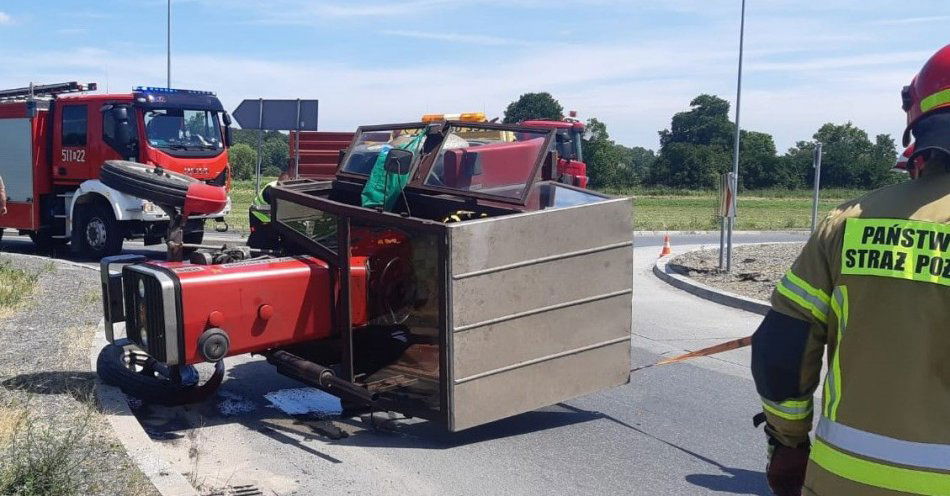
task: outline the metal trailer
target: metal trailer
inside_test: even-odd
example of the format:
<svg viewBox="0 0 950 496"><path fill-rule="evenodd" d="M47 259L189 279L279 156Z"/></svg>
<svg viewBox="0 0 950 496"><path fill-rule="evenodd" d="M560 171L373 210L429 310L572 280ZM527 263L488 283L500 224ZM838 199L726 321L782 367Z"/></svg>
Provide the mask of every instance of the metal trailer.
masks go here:
<svg viewBox="0 0 950 496"><path fill-rule="evenodd" d="M449 431L458 431L629 382L630 368L632 273L631 211L629 198L609 198L588 192L582 193L598 201L565 207L521 212L450 224L378 211L335 200L334 182L297 181L274 188L275 224L281 236L306 252L329 262L338 271L341 288L336 303L336 324L342 337L343 356L340 378L379 392L378 406L443 423ZM417 252L429 247L435 261L431 268L437 313L423 326L436 346L426 349L432 356L408 364L396 362L390 371L363 378L354 373L353 361L362 353L349 322L349 256L352 226L368 224L409 233ZM336 222L335 236L319 238L309 235L304 224L329 220ZM396 377L410 383L404 389L386 380ZM580 192L567 185L550 186ZM427 381L428 389L418 387Z"/></svg>

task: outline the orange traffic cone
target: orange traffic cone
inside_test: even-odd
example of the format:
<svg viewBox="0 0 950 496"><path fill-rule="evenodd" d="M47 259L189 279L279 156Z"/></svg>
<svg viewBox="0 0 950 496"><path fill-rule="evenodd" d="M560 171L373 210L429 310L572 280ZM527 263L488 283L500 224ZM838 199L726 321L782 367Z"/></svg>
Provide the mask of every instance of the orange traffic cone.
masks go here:
<svg viewBox="0 0 950 496"><path fill-rule="evenodd" d="M671 254L671 248L670 237L667 233L664 237L664 244L662 248L661 252L658 258L663 258L661 257L667 256Z"/></svg>

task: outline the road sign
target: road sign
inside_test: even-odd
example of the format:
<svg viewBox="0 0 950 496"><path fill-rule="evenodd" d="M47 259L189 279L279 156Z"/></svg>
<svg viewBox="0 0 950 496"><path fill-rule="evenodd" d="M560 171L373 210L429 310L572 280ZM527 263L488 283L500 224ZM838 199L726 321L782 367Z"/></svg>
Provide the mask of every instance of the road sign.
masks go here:
<svg viewBox="0 0 950 496"><path fill-rule="evenodd" d="M267 99L246 99L235 109L232 115L242 129L254 129L274 131L285 130L317 131L318 111L318 100L311 100L283 99L279 100Z"/></svg>

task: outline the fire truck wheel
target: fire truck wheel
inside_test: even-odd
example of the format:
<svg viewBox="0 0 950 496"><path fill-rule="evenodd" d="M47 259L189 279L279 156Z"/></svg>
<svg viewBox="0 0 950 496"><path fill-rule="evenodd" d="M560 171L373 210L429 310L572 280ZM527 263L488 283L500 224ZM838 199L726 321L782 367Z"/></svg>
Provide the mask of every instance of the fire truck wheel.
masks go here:
<svg viewBox="0 0 950 496"><path fill-rule="evenodd" d="M32 231L28 234L31 240L38 249L48 249L63 245L65 240L54 238L48 232L36 231Z"/></svg>
<svg viewBox="0 0 950 496"><path fill-rule="evenodd" d="M142 354L132 354L123 347L116 344L109 344L102 349L97 359L97 374L107 384L118 387L125 393L146 402L171 406L200 402L215 392L222 382L224 371L224 361L216 362L213 374L202 384L184 380L173 381L157 372L160 368L137 359ZM181 379L195 374L194 368L190 366L180 372Z"/></svg>
<svg viewBox="0 0 950 496"><path fill-rule="evenodd" d="M126 161L106 161L101 170L100 179L104 184L121 192L159 204L180 207L184 205L186 195L189 185L197 180L189 176L157 167Z"/></svg>
<svg viewBox="0 0 950 496"><path fill-rule="evenodd" d="M75 228L78 232L78 250L81 255L91 258L96 259L117 254L121 251L123 242L122 230L110 208L104 205L95 203L81 205L78 210Z"/></svg>

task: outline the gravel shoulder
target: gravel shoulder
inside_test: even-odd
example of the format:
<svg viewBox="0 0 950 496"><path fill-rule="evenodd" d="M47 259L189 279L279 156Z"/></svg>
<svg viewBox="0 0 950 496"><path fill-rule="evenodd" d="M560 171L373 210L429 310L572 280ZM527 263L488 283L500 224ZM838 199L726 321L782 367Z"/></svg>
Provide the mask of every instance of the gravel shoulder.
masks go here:
<svg viewBox="0 0 950 496"><path fill-rule="evenodd" d="M98 272L39 258L1 255L0 259L21 270L39 274L33 296L0 319L0 412L8 420L5 439L0 438L0 455L6 455L0 463L0 471L24 460L55 460L51 465L60 468L61 476L51 494L114 495L156 495L156 491L127 455L105 419L97 409L93 394L95 376L88 368L88 351L101 315ZM52 455L48 446L57 447Z"/></svg>
<svg viewBox="0 0 950 496"><path fill-rule="evenodd" d="M800 253L804 243L776 243L748 245L735 247L733 253L733 272L726 273L719 270L719 249L706 249L689 252L671 259L669 265L673 270L690 277L705 285L758 300L768 301L775 287Z"/></svg>

